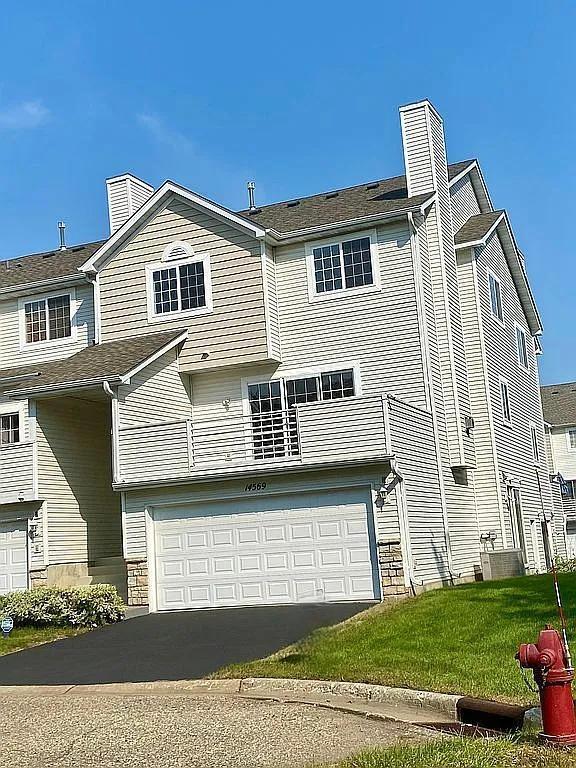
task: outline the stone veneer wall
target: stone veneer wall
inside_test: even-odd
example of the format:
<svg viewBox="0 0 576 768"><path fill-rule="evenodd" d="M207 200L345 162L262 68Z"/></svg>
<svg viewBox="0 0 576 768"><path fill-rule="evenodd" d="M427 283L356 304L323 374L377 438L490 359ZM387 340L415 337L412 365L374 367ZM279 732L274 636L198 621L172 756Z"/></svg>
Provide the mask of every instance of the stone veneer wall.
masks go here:
<svg viewBox="0 0 576 768"><path fill-rule="evenodd" d="M146 560L141 560L137 561L126 561L127 573L128 599L128 605L133 606L137 606L148 605L149 600L148 595L148 569Z"/></svg>
<svg viewBox="0 0 576 768"><path fill-rule="evenodd" d="M397 599L405 597L410 593L405 583L402 552L401 545L399 540L390 540L392 541L378 543L378 555L380 568L382 596L383 600L390 599Z"/></svg>
<svg viewBox="0 0 576 768"><path fill-rule="evenodd" d="M31 570L29 574L30 587L33 588L43 586L47 586L47 568L41 568L43 569Z"/></svg>

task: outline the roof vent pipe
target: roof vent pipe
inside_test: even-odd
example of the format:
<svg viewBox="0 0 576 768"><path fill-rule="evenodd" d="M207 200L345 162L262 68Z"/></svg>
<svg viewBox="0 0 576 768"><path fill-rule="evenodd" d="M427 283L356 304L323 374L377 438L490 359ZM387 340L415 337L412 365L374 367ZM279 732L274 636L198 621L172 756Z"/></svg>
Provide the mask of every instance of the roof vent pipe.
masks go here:
<svg viewBox="0 0 576 768"><path fill-rule="evenodd" d="M255 182L251 181L247 183L247 185L249 200L249 211L256 211L255 200Z"/></svg>
<svg viewBox="0 0 576 768"><path fill-rule="evenodd" d="M66 226L63 221L59 221L58 224L60 244L58 249L62 251L67 249L65 239L65 230Z"/></svg>

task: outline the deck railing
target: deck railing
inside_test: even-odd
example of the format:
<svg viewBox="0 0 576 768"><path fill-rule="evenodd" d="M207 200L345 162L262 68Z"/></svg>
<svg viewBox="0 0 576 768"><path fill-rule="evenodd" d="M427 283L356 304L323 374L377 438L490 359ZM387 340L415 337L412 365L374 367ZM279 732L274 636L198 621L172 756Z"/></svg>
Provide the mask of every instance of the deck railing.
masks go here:
<svg viewBox="0 0 576 768"><path fill-rule="evenodd" d="M34 479L34 447L32 442L13 443L0 446L0 503L11 503L21 501L27 501L33 499Z"/></svg>
<svg viewBox="0 0 576 768"><path fill-rule="evenodd" d="M382 458L387 455L382 396L371 396L304 404L287 410L260 413L220 420L201 421L183 420L123 427L119 431L119 455L117 480L124 482L218 475L237 470L251 470L264 467L307 465Z"/></svg>

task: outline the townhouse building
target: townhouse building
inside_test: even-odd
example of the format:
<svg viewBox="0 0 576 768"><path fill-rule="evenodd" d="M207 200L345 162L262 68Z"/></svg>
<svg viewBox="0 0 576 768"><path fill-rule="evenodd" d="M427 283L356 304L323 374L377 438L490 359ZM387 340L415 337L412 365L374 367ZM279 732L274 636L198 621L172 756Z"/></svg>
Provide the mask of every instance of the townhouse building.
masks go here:
<svg viewBox="0 0 576 768"><path fill-rule="evenodd" d="M557 550L559 555L570 558L576 558L576 383L570 382L561 384L542 386L541 391L545 428L546 447L555 511L555 533L557 540Z"/></svg>
<svg viewBox="0 0 576 768"><path fill-rule="evenodd" d="M400 108L405 175L282 202L235 212L169 180L156 189L129 174L107 180L110 237L100 242L0 263L0 590L34 584L125 579L129 602L157 610L345 600L376 600L493 574L545 570L553 554L554 504L547 465L536 353L542 328L523 262L505 210L495 210L477 160L447 163L443 121L428 100Z"/></svg>

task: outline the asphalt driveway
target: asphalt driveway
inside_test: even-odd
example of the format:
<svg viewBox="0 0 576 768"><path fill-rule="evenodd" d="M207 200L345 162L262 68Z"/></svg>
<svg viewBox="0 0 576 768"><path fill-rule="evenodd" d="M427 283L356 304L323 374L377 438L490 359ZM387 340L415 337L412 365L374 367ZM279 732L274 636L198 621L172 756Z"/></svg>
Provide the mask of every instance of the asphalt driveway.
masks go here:
<svg viewBox="0 0 576 768"><path fill-rule="evenodd" d="M316 628L335 624L367 608L367 603L325 603L267 607L173 612L140 616L77 636L0 657L0 685L73 685L203 678L224 665L264 657L308 634Z"/></svg>

